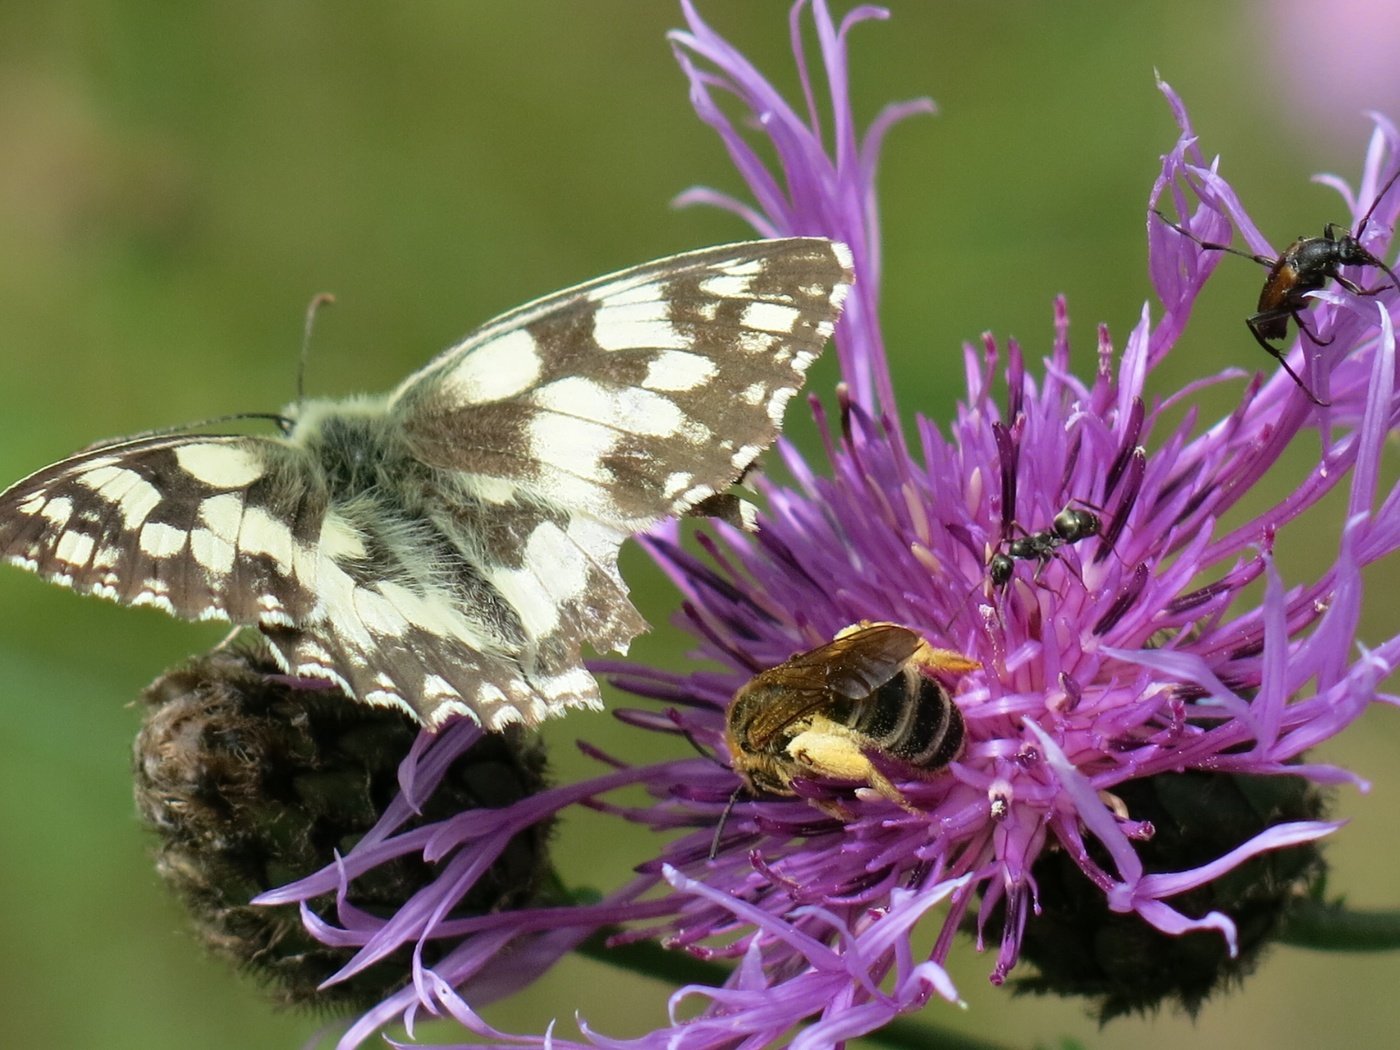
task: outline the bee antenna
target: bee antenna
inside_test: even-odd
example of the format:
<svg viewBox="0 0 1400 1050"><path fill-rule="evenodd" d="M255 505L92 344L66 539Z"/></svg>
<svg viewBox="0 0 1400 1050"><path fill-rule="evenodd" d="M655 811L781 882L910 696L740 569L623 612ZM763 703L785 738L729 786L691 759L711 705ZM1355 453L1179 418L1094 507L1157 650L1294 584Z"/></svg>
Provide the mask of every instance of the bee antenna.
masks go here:
<svg viewBox="0 0 1400 1050"><path fill-rule="evenodd" d="M723 829L740 795L744 791L744 786L741 782L731 794L721 814L713 835L708 856L708 861L714 861L718 853Z"/></svg>
<svg viewBox="0 0 1400 1050"><path fill-rule="evenodd" d="M301 405L305 399L304 381L309 352L316 316L321 308L335 303L335 296L330 293L317 293L312 298L306 310L303 335L296 380L296 404Z"/></svg>
<svg viewBox="0 0 1400 1050"><path fill-rule="evenodd" d="M695 738L689 729L683 729L682 734L700 756L713 763L726 771L731 771L731 766L719 760L713 752L705 749L700 744Z"/></svg>

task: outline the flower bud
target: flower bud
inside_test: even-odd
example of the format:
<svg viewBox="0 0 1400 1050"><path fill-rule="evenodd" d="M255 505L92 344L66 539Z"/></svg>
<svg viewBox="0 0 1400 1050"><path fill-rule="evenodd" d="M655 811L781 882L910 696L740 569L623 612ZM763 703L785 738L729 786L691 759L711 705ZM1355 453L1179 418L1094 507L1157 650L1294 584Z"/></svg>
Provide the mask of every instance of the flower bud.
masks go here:
<svg viewBox="0 0 1400 1050"><path fill-rule="evenodd" d="M332 1009L371 1005L403 984L409 972L405 948L335 986L318 987L350 959L354 950L323 945L306 932L296 906L251 906L252 897L318 871L369 832L398 791L397 770L420 730L404 713L351 701L339 690L288 678L265 654L234 649L213 651L161 676L143 693L148 715L134 746L135 795L139 814L160 839L154 853L158 872L188 905L200 938L215 952L259 976L279 1002ZM419 815L401 831L475 807L502 807L544 787L544 753L533 735L521 732L487 734L453 763ZM547 824L517 835L450 918L519 907L530 900L548 869ZM387 918L438 874L437 867L412 854L383 863L350 883L346 904L372 916ZM333 914L336 904L330 894L311 903L319 915ZM432 944L425 945L425 961L432 962Z"/></svg>

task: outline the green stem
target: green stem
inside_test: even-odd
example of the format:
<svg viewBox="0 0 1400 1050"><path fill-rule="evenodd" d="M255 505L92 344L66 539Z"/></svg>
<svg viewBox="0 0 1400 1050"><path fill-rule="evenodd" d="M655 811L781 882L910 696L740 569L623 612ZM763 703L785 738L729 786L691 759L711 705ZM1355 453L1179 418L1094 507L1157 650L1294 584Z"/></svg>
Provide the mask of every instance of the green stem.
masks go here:
<svg viewBox="0 0 1400 1050"><path fill-rule="evenodd" d="M653 941L642 941L611 947L604 945L608 937L622 931L614 929L600 931L581 944L576 951L582 956L674 985L696 984L719 985L731 974L730 966L697 959L682 952L663 949ZM880 1030L861 1037L867 1044L901 1050L925 1050L932 1045L942 1050L1003 1050L1002 1045L902 1017L893 1021Z"/></svg>
<svg viewBox="0 0 1400 1050"><path fill-rule="evenodd" d="M1295 946L1327 951L1388 951L1400 948L1400 913L1392 911L1358 911L1349 909L1339 903L1305 900L1290 909L1289 916L1280 934L1281 942Z"/></svg>

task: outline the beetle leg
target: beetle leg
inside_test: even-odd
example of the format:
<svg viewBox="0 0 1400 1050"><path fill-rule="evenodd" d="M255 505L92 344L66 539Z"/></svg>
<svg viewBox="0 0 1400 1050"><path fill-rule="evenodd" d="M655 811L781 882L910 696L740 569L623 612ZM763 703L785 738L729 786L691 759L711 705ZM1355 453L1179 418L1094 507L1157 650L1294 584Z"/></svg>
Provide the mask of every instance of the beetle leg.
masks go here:
<svg viewBox="0 0 1400 1050"><path fill-rule="evenodd" d="M1330 338L1324 341L1321 339L1316 331L1311 329L1305 324L1302 312L1300 311L1292 315L1301 333L1304 335L1318 347L1325 347L1331 345L1335 338Z"/></svg>
<svg viewBox="0 0 1400 1050"><path fill-rule="evenodd" d="M1284 353L1269 343L1260 330L1260 326L1276 320L1281 316L1290 316L1277 311L1266 311L1252 315L1246 319L1246 324L1262 348L1278 361L1283 368L1312 403L1320 407L1328 407L1331 403L1320 400L1289 364ZM1302 320L1296 311L1290 314L1302 328Z"/></svg>
<svg viewBox="0 0 1400 1050"><path fill-rule="evenodd" d="M1341 275L1335 275L1336 282L1348 291L1355 295L1368 297L1377 295L1392 286L1384 284L1368 289L1363 289L1360 285Z"/></svg>

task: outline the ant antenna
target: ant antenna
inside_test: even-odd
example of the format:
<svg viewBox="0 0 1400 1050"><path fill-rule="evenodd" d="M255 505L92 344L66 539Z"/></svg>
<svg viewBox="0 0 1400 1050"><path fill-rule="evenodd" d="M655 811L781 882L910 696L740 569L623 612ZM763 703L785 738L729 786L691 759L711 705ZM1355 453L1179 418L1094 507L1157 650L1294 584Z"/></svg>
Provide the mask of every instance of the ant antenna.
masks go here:
<svg viewBox="0 0 1400 1050"><path fill-rule="evenodd" d="M318 293L311 299L306 311L303 336L296 381L296 402L299 406L305 399L304 380L310 345L316 316L322 307L332 305L337 301L332 293Z"/></svg>

